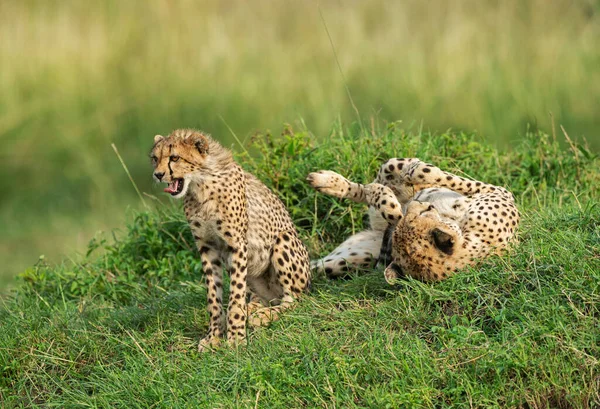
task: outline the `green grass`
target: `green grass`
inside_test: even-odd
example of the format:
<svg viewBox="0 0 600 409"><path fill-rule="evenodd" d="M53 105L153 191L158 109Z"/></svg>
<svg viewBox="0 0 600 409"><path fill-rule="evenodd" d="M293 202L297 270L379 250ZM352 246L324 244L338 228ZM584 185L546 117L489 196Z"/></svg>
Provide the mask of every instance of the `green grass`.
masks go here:
<svg viewBox="0 0 600 409"><path fill-rule="evenodd" d="M44 254L47 260L60 261L60 255L84 251L89 236L122 225L126 207L139 208L139 201L110 146L115 142L141 190L158 194L152 183L147 155L153 135L182 127L198 127L230 145L234 141L228 126L244 141L257 129L278 129L282 122L294 122L301 116L318 138L325 138L335 117L347 122L357 120L346 93L346 84L367 128L371 118L389 120L403 119L406 127L440 130L476 130L494 144L505 147L530 127L551 129L550 112L554 116L558 134L562 123L576 142L587 138L596 153L600 147L600 69L600 5L594 0L472 0L464 2L440 1L434 6L422 1L341 1L141 0L57 1L23 0L0 2L0 192L0 286ZM340 74L320 12L331 37L345 81Z"/></svg>
<svg viewBox="0 0 600 409"><path fill-rule="evenodd" d="M206 332L205 291L193 241L177 204L133 214L118 240L98 236L90 245L90 253L81 263L56 265L39 264L25 271L11 296L0 301L0 399L4 407L81 407L334 408L461 407L592 408L600 405L600 256L599 159L581 145L562 149L552 136L531 132L509 151L500 151L474 134L448 132L440 134L407 132L394 123L372 130L336 125L325 145L306 130L286 128L281 136L258 134L251 142L252 155L237 155L241 163L277 191L288 206L313 256L323 253L364 225L364 207L316 195L303 180L309 170L332 169L360 181L371 181L380 162L392 156L416 156L454 172L509 187L515 194L523 215L518 243L510 254L491 258L438 284L426 284L408 278L393 288L386 284L381 271L357 271L349 281L332 281L316 276L311 293L298 306L269 327L250 331L248 347L203 354L196 353L197 340Z"/></svg>

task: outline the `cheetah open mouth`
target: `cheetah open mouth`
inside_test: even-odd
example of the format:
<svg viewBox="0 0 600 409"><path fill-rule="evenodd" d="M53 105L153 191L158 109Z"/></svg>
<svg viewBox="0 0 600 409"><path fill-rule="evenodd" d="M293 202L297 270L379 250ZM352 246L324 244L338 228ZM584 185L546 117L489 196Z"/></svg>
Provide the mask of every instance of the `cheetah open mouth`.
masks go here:
<svg viewBox="0 0 600 409"><path fill-rule="evenodd" d="M166 188L164 188L164 191L172 195L173 196L175 196L181 193L184 187L184 180L180 178L181 179L175 179L171 182L170 182Z"/></svg>

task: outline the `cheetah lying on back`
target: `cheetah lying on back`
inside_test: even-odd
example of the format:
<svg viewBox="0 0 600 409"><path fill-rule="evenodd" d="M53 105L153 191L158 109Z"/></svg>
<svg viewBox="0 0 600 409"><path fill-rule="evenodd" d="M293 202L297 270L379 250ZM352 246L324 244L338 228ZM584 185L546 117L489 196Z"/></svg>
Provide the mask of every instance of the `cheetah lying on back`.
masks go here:
<svg viewBox="0 0 600 409"><path fill-rule="evenodd" d="M376 258L386 263L385 278L390 283L400 276L406 275L426 281L442 280L457 270L506 247L513 237L519 222L519 213L515 206L513 195L504 188L456 176L415 158L393 159L382 165L374 182L366 185L354 183L331 171L322 171L310 174L307 181L319 191L338 198L347 198L356 202L368 204L371 229L359 233L349 238L329 255L313 263L313 268L325 271L329 277L341 276L349 266L367 266Z"/></svg>
<svg viewBox="0 0 600 409"><path fill-rule="evenodd" d="M288 307L308 288L310 279L309 257L306 248L300 240L290 217L282 202L259 180L245 171L234 161L230 152L206 134L193 130L184 129L174 131L167 137L156 135L151 155L156 180L169 184L164 190L176 198L184 198L184 209L199 251L206 280L209 321L208 335L200 341L199 351L217 345L226 332L228 343L236 345L245 342L247 315L251 325L261 325L276 317L277 313ZM230 276L230 293L226 323L223 308L222 265L228 269ZM251 301L247 304L247 294Z"/></svg>

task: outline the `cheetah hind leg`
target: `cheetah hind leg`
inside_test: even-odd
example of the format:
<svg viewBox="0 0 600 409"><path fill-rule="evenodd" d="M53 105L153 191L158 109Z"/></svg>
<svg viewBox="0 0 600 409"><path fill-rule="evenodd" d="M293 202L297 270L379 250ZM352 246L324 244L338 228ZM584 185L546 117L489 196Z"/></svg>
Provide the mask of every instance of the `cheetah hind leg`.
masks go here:
<svg viewBox="0 0 600 409"><path fill-rule="evenodd" d="M350 237L328 255L311 263L311 268L319 272L324 271L328 278L338 278L344 276L351 267L368 267L372 265L374 260L377 260L380 254L384 232L376 230L367 230L358 233Z"/></svg>
<svg viewBox="0 0 600 409"><path fill-rule="evenodd" d="M293 304L303 293L307 291L310 285L310 263L308 253L304 245L297 237L295 232L284 232L279 235L273 248L273 252L271 258L272 272L275 276L275 280L281 287L283 295L278 305L260 308L259 303L253 303L251 312L249 308L249 324L254 327L264 326L279 318L280 313L293 306Z"/></svg>

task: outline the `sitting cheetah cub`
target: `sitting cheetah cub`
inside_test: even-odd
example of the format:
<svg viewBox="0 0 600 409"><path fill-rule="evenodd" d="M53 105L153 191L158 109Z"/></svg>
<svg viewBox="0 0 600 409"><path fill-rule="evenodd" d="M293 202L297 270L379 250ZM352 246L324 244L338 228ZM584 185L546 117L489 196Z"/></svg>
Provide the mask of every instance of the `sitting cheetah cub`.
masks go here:
<svg viewBox="0 0 600 409"><path fill-rule="evenodd" d="M329 255L313 264L314 269L324 270L329 277L341 276L349 265L368 266L374 258L388 265L384 273L387 281L391 283L401 276L408 275L424 281L438 281L446 278L457 270L504 249L514 237L519 221L519 213L515 205L513 195L506 189L479 181L466 179L441 170L416 158L394 158L383 164L374 182L366 185L355 183L334 172L326 171L311 173L308 177L309 183L320 192L339 198L345 198L370 206L369 213L371 228L349 238Z"/></svg>
<svg viewBox="0 0 600 409"><path fill-rule="evenodd" d="M194 130L182 129L173 131L168 137L155 136L151 156L156 180L169 185L163 190L175 198L184 199L184 210L199 251L206 280L209 321L208 335L200 341L198 350L202 351L217 345L226 333L229 345L245 344L247 316L251 325L262 325L277 317L278 313L287 308L308 288L310 280L309 256L283 203L258 179L245 171L234 161L231 153L208 135ZM226 322L223 307L222 265L228 269L230 276L230 293Z"/></svg>

